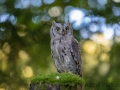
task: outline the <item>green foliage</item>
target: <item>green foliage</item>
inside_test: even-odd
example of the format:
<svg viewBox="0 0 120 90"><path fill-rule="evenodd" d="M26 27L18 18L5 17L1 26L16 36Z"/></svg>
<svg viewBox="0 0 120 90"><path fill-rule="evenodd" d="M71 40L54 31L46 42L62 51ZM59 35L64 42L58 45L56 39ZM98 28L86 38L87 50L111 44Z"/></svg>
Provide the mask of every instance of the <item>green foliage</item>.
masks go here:
<svg viewBox="0 0 120 90"><path fill-rule="evenodd" d="M74 74L68 73L54 73L56 74L44 75L38 75L32 78L31 82L34 83L44 83L53 84L66 85L72 85L81 84L85 84L84 78L83 80L81 77L80 77Z"/></svg>

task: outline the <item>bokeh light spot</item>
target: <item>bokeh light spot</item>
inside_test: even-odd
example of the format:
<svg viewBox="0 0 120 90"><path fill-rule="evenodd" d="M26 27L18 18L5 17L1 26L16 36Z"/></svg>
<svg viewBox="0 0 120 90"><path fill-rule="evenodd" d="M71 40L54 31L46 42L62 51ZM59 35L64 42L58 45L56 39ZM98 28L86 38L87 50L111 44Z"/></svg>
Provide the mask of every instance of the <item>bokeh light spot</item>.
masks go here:
<svg viewBox="0 0 120 90"><path fill-rule="evenodd" d="M112 9L113 12L115 16L120 16L120 8L119 7L115 7L115 5Z"/></svg>
<svg viewBox="0 0 120 90"><path fill-rule="evenodd" d="M120 0L113 0L114 2L119 3L120 3Z"/></svg>
<svg viewBox="0 0 120 90"><path fill-rule="evenodd" d="M14 26L16 24L17 20L17 18L13 15L12 14L9 18L9 20Z"/></svg>
<svg viewBox="0 0 120 90"><path fill-rule="evenodd" d="M107 4L107 0L97 0L100 5L104 5Z"/></svg>
<svg viewBox="0 0 120 90"><path fill-rule="evenodd" d="M81 24L81 20L82 20L84 16L84 12L81 10L78 9L74 9L70 11L70 22L75 22L75 24L76 26Z"/></svg>
<svg viewBox="0 0 120 90"><path fill-rule="evenodd" d="M42 5L42 1L40 0L31 0L31 5L36 7L40 7Z"/></svg>
<svg viewBox="0 0 120 90"><path fill-rule="evenodd" d="M32 22L36 24L40 22L42 20L42 16L40 15L36 15L32 17Z"/></svg>
<svg viewBox="0 0 120 90"><path fill-rule="evenodd" d="M97 4L98 4L97 1L98 0L88 0L88 3L90 7L95 8L96 8Z"/></svg>
<svg viewBox="0 0 120 90"><path fill-rule="evenodd" d="M108 57L107 53L102 53L100 57L100 60L103 61L108 61L109 55Z"/></svg>
<svg viewBox="0 0 120 90"><path fill-rule="evenodd" d="M0 16L0 20L1 24L2 22L6 22L7 18L8 20L9 14L5 13L3 14L1 14Z"/></svg>
<svg viewBox="0 0 120 90"><path fill-rule="evenodd" d="M58 6L57 6L50 8L48 12L48 14L52 17L57 17L61 15L62 13L62 8Z"/></svg>
<svg viewBox="0 0 120 90"><path fill-rule="evenodd" d="M109 63L104 63L100 65L99 70L100 75L104 76L105 75L107 74L110 68L110 67Z"/></svg>
<svg viewBox="0 0 120 90"><path fill-rule="evenodd" d="M89 38L89 34L90 35L88 31L85 29L81 29L80 32L81 37L87 39L85 38Z"/></svg>
<svg viewBox="0 0 120 90"><path fill-rule="evenodd" d="M5 88L0 88L0 90L5 90Z"/></svg>
<svg viewBox="0 0 120 90"><path fill-rule="evenodd" d="M6 56L2 50L0 48L0 60L3 60Z"/></svg>
<svg viewBox="0 0 120 90"><path fill-rule="evenodd" d="M5 42L3 46L3 49L4 53L9 54L11 50L10 46L8 42Z"/></svg>
<svg viewBox="0 0 120 90"><path fill-rule="evenodd" d="M112 39L114 34L114 32L112 28L113 27L108 27L110 26L107 27L103 29L103 33L106 39Z"/></svg>
<svg viewBox="0 0 120 90"><path fill-rule="evenodd" d="M29 56L24 50L20 50L18 54L20 59L21 59L21 61L25 62L29 61L30 57Z"/></svg>
<svg viewBox="0 0 120 90"><path fill-rule="evenodd" d="M43 21L47 21L50 20L50 16L47 14L45 14L42 18Z"/></svg>
<svg viewBox="0 0 120 90"><path fill-rule="evenodd" d="M0 4L6 3L5 2L6 0L0 0Z"/></svg>
<svg viewBox="0 0 120 90"><path fill-rule="evenodd" d="M93 55L94 53L95 55L96 49L97 51L96 44L91 41L88 41L84 43L83 48L85 51L86 52Z"/></svg>
<svg viewBox="0 0 120 90"><path fill-rule="evenodd" d="M23 9L26 8L31 7L29 6L40 7L42 5L42 1L40 0L16 0L15 4L14 2L14 7L17 8Z"/></svg>
<svg viewBox="0 0 120 90"><path fill-rule="evenodd" d="M114 24L113 27L114 31L116 36L120 36L120 24Z"/></svg>
<svg viewBox="0 0 120 90"><path fill-rule="evenodd" d="M7 29L3 28L0 28L1 31L5 31Z"/></svg>
<svg viewBox="0 0 120 90"><path fill-rule="evenodd" d="M56 0L43 0L44 4L51 4Z"/></svg>
<svg viewBox="0 0 120 90"><path fill-rule="evenodd" d="M71 11L74 7L72 6L66 6L64 10L65 13L67 13Z"/></svg>
<svg viewBox="0 0 120 90"><path fill-rule="evenodd" d="M29 66L27 66L22 69L22 73L24 77L29 78L29 77L33 76L33 71L31 67Z"/></svg>
<svg viewBox="0 0 120 90"><path fill-rule="evenodd" d="M90 23L92 21L90 17L84 17L83 20L83 22L88 23Z"/></svg>
<svg viewBox="0 0 120 90"><path fill-rule="evenodd" d="M112 44L110 40L106 39L103 34L95 34L90 37L90 39L94 41L96 43L105 47L105 50L108 51L110 50ZM103 44L103 42L104 42L104 43Z"/></svg>
<svg viewBox="0 0 120 90"><path fill-rule="evenodd" d="M95 32L99 29L98 25L94 23L92 23L92 25L91 23L89 27L90 31Z"/></svg>

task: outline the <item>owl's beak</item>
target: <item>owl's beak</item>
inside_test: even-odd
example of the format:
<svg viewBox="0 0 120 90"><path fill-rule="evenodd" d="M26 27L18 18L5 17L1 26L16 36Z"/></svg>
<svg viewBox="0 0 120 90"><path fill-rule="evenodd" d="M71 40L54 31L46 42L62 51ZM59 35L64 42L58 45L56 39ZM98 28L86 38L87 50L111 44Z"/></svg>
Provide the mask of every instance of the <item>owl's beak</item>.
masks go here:
<svg viewBox="0 0 120 90"><path fill-rule="evenodd" d="M63 30L61 34L64 36L65 35L65 31Z"/></svg>

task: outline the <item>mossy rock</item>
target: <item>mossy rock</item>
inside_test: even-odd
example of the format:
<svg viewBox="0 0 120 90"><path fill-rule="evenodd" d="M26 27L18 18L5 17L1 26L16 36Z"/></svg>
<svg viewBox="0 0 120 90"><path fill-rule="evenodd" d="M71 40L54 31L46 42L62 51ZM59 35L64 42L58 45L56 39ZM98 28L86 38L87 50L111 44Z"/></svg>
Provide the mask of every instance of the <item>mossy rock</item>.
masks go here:
<svg viewBox="0 0 120 90"><path fill-rule="evenodd" d="M74 74L68 73L54 73L56 74L44 75L38 75L32 78L30 86L30 90L49 90L48 88L54 88L54 90L63 90L67 88L67 90L83 90L81 89L74 89L78 87L78 86L82 87L83 86L85 82L84 79L83 79L80 77ZM60 89L61 88L63 89ZM51 90L53 89L50 89Z"/></svg>

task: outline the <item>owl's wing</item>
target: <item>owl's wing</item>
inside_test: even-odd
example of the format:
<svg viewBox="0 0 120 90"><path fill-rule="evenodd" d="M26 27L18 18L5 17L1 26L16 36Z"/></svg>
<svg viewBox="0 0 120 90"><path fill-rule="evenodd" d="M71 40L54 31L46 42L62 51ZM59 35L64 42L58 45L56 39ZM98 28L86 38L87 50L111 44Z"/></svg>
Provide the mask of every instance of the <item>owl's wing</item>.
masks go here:
<svg viewBox="0 0 120 90"><path fill-rule="evenodd" d="M82 76L82 61L81 57L80 48L79 44L75 38L73 38L72 41L70 49L70 51L72 58L74 61L77 67L76 66L76 71L78 75L80 75L81 78Z"/></svg>

